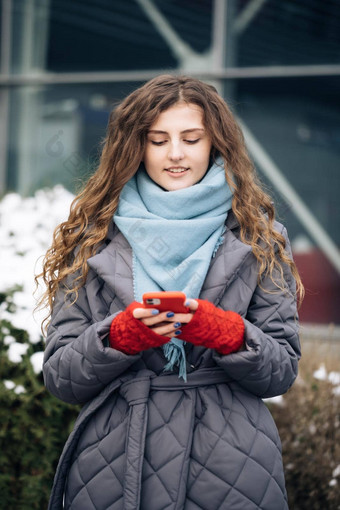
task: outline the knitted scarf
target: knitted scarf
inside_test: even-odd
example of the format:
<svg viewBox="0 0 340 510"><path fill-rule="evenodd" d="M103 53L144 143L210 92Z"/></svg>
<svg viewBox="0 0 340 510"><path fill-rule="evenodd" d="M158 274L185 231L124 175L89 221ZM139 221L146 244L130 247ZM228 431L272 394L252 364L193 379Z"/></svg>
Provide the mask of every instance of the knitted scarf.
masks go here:
<svg viewBox="0 0 340 510"><path fill-rule="evenodd" d="M223 235L228 211L231 207L232 193L226 181L223 163L220 159L210 167L201 182L190 187L173 191L165 191L148 176L143 165L124 187L121 193L118 207L114 217L114 222L131 245L133 253L133 280L135 301L142 302L142 293L163 290L183 291L189 297L194 298L198 297L209 267L210 261L223 241ZM186 361L183 341L178 338L172 338L163 348L165 356L168 362L164 370L172 370L175 364L179 366L179 375L186 380Z"/></svg>

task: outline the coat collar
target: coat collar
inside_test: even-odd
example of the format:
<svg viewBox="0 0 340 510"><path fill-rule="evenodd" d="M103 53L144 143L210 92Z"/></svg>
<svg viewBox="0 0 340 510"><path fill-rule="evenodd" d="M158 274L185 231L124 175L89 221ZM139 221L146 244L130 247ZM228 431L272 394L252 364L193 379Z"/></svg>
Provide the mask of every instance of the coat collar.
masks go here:
<svg viewBox="0 0 340 510"><path fill-rule="evenodd" d="M251 246L242 242L239 238L239 225L234 213L230 210L226 223L226 231L224 235L224 242L218 250L215 258L212 259L210 265L200 296L201 299L209 298L210 301L217 305L226 290L244 268L245 262L252 253Z"/></svg>
<svg viewBox="0 0 340 510"><path fill-rule="evenodd" d="M95 255L88 259L88 264L91 269L96 272L115 293L126 307L134 300L132 269L132 250L127 240L112 222L109 228L106 241L101 250ZM200 297L203 299L208 295L210 300L217 304L222 295L225 290L238 275L247 258L251 253L251 246L244 243L239 239L239 226L234 214L230 211L226 224L226 231L224 235L224 242L218 250L216 255L211 261L210 265ZM214 267L218 263L218 275L215 274Z"/></svg>
<svg viewBox="0 0 340 510"><path fill-rule="evenodd" d="M99 253L88 259L88 265L114 292L126 307L134 300L132 269L132 250L127 240L112 222L112 226L110 226L106 243Z"/></svg>

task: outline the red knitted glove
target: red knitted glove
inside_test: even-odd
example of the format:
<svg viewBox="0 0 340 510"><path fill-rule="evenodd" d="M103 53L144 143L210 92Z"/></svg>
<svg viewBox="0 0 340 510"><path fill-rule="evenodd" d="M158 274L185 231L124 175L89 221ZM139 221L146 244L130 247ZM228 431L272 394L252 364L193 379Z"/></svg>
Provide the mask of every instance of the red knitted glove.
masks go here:
<svg viewBox="0 0 340 510"><path fill-rule="evenodd" d="M133 309L141 307L141 304L137 302L132 302L126 309L126 310L118 314L112 322L110 327L109 338L110 346L115 349L128 354L136 354L141 351L160 346L168 342L169 338L158 334L154 332L140 321L133 316Z"/></svg>
<svg viewBox="0 0 340 510"><path fill-rule="evenodd" d="M208 301L197 299L199 306L190 322L182 326L182 331L180 338L195 345L201 345L211 349L215 349L220 353L225 355L236 351L241 347L243 342L245 329L243 319L238 313L231 311L224 311L216 307Z"/></svg>

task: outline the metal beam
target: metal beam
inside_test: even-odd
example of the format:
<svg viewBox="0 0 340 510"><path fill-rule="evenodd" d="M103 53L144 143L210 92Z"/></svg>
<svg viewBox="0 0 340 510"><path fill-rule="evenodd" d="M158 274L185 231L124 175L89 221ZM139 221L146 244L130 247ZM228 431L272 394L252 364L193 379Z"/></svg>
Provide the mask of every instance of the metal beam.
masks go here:
<svg viewBox="0 0 340 510"><path fill-rule="evenodd" d="M247 146L251 155L263 173L269 180L277 190L282 197L292 206L292 211L304 227L316 244L340 274L340 256L339 249L312 213L274 162L266 152L243 121L238 118L238 122L242 129Z"/></svg>
<svg viewBox="0 0 340 510"><path fill-rule="evenodd" d="M225 67L225 63L227 47L227 36L226 32L227 22L227 8L228 0L215 0L213 6L212 40L211 53L211 58L213 67L213 71L219 71Z"/></svg>
<svg viewBox="0 0 340 510"><path fill-rule="evenodd" d="M180 66L182 67L186 60L191 58L195 53L192 49L177 33L172 27L171 25L155 4L150 0L136 0L136 1L152 23L155 29L157 30L167 43L175 57L179 60Z"/></svg>
<svg viewBox="0 0 340 510"><path fill-rule="evenodd" d="M9 108L9 102L10 100L8 88L0 89L0 196L5 192L7 180L6 175L7 164L8 144L8 130ZM0 71L1 75L9 75L11 71L11 39L12 17L12 0L2 0L1 25L1 44L0 67Z"/></svg>
<svg viewBox="0 0 340 510"><path fill-rule="evenodd" d="M233 28L233 32L237 34L237 35L241 35L247 28L257 15L263 6L268 0L250 0L237 17L234 24Z"/></svg>
<svg viewBox="0 0 340 510"><path fill-rule="evenodd" d="M181 69L158 69L160 70L137 71L88 72L70 73L51 73L39 72L16 75L12 75L6 74L0 75L0 87L7 87L37 85L49 85L91 83L104 83L145 81L164 73L172 74L176 75L180 73ZM218 70L194 70L190 71L190 75L203 79L229 79L282 78L317 76L340 76L340 65L337 64L333 65L270 66L260 67L229 68Z"/></svg>

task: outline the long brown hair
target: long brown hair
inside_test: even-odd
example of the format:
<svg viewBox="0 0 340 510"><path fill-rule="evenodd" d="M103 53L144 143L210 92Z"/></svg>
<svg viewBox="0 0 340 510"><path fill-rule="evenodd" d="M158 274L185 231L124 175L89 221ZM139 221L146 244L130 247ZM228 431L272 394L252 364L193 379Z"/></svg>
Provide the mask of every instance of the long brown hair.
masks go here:
<svg viewBox="0 0 340 510"><path fill-rule="evenodd" d="M161 75L151 80L127 96L111 113L98 169L90 178L84 188L72 202L68 220L60 224L54 231L52 244L45 255L42 273L36 276L36 282L42 277L47 289L37 306L48 306L51 311L56 293L62 281L71 274L75 275L72 287L67 292L73 293L76 301L78 289L85 283L88 270L87 259L94 254L107 235L108 227L116 210L122 188L137 171L144 154L147 132L160 114L180 101L197 105L203 110L203 122L212 142L212 157L219 155L224 159L227 183L234 189L232 208L240 226L240 236L242 241L250 245L258 262L259 281L264 274L268 274L280 289L284 288L282 265L278 261L276 252L283 263L288 264L296 281L301 299L303 294L303 287L295 265L285 251L285 238L273 228L274 210L270 197L265 193L257 180L253 165L247 153L242 133L229 108L213 86L190 77L183 76ZM274 275L278 269L281 276L281 284Z"/></svg>

